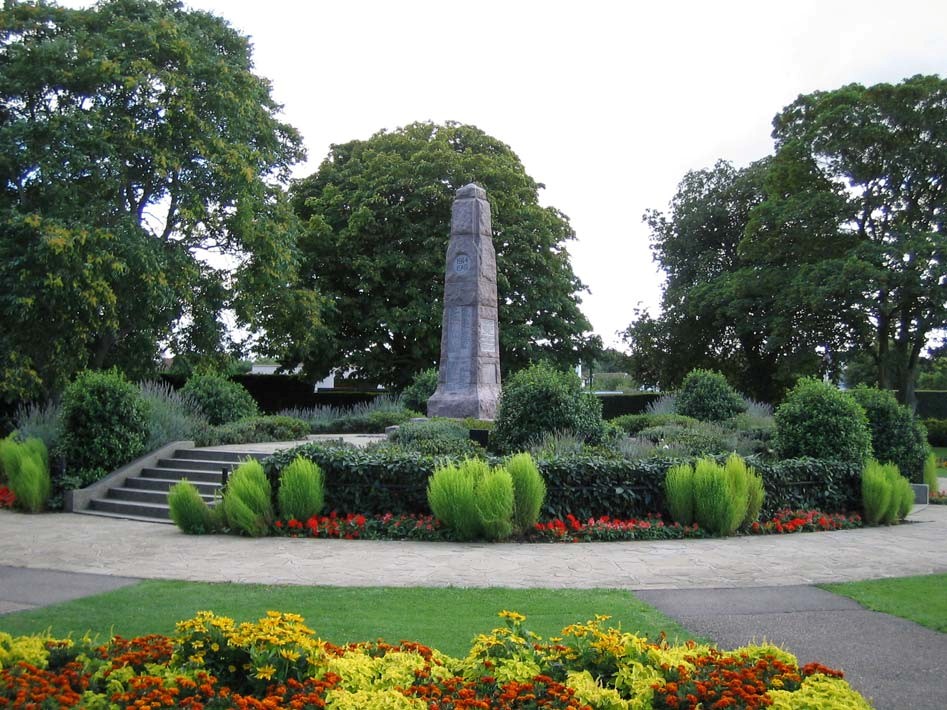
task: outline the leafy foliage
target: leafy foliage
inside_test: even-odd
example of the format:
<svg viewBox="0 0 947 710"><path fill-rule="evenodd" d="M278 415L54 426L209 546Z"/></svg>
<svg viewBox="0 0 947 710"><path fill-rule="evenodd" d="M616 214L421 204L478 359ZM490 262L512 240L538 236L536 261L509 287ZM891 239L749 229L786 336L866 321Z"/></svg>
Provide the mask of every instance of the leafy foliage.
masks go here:
<svg viewBox="0 0 947 710"><path fill-rule="evenodd" d="M931 446L943 447L947 447L947 419L929 419L922 420L927 431L928 441Z"/></svg>
<svg viewBox="0 0 947 710"><path fill-rule="evenodd" d="M221 376L208 374L194 376L188 379L181 393L194 404L213 426L236 421L243 418L257 415L257 405L249 393L244 387Z"/></svg>
<svg viewBox="0 0 947 710"><path fill-rule="evenodd" d="M547 433L570 431L593 444L600 442L606 433L601 414L601 405L594 395L583 392L578 377L571 371L558 371L549 365L540 363L516 373L504 384L494 429L491 438L491 446L502 452L512 452L525 449L531 440Z"/></svg>
<svg viewBox="0 0 947 710"><path fill-rule="evenodd" d="M867 417L859 404L832 385L810 378L803 378L792 390L777 410L775 416L777 427L777 444L781 455L785 458L810 457L820 459L849 461L861 464L867 460L871 453L871 440Z"/></svg>
<svg viewBox="0 0 947 710"><path fill-rule="evenodd" d="M500 304L501 360L510 372L542 357L568 367L590 348L589 323L579 309L579 293L585 288L573 273L565 243L575 237L566 217L556 209L538 205L539 184L527 175L519 159L508 146L470 125L416 123L389 132L381 131L370 138L335 145L316 173L297 183L292 192L294 209L306 226L301 245L304 250L303 277L330 301L324 313L336 362L355 369L361 377L402 388L414 373L429 368L439 359L443 297L444 258L454 196L459 188L474 181L486 189L492 207L493 241L497 257L497 287Z"/></svg>
<svg viewBox="0 0 947 710"><path fill-rule="evenodd" d="M79 370L116 365L131 376L151 372L161 344L170 341L176 353L227 358L219 312L231 305L250 329L295 337L304 348L318 332L318 297L289 287L296 270L294 218L278 186L303 154L297 131L279 120L268 82L252 73L251 44L225 21L206 12L187 11L180 3L145 0L110 0L79 10L44 3L8 2L0 19L0 81L3 111L0 134L0 279L6 286L0 297L0 399L39 399L60 391ZM197 256L208 248L234 257L236 268L217 270ZM277 335L263 344L286 350Z"/></svg>
<svg viewBox="0 0 947 710"><path fill-rule="evenodd" d="M401 391L401 401L406 408L423 414L427 414L427 401L434 393L437 387L438 377L438 370L434 368L429 368L416 373L410 384Z"/></svg>
<svg viewBox="0 0 947 710"><path fill-rule="evenodd" d="M61 447L70 470L76 469L99 473L91 475L93 480L136 458L144 452L148 437L147 409L138 388L127 381L121 373L114 369L109 371L88 371L81 373L66 388L62 402L62 415L63 429Z"/></svg>
<svg viewBox="0 0 947 710"><path fill-rule="evenodd" d="M646 429L671 425L689 426L697 421L693 418L678 414L657 414L644 413L623 415L611 420L610 423L618 427L625 433L629 435L635 435Z"/></svg>
<svg viewBox="0 0 947 710"><path fill-rule="evenodd" d="M483 454L483 448L469 438L469 429L462 422L444 419L435 419L416 422L406 422L389 436L389 442L406 450L413 451L428 455L448 455L475 458Z"/></svg>
<svg viewBox="0 0 947 710"><path fill-rule="evenodd" d="M214 513L201 496L195 485L184 479L171 487L168 493L168 503L171 519L180 530L186 534L205 534L214 532L217 528L217 520Z"/></svg>
<svg viewBox="0 0 947 710"><path fill-rule="evenodd" d="M721 421L732 417L746 410L747 406L744 400L729 384L724 376L718 372L696 369L686 375L677 394L675 406L678 414L704 421Z"/></svg>
<svg viewBox="0 0 947 710"><path fill-rule="evenodd" d="M317 465L302 457L296 457L280 475L279 486L277 494L280 515L287 520L293 518L299 521L305 521L321 512L325 502L323 474Z"/></svg>
<svg viewBox="0 0 947 710"><path fill-rule="evenodd" d="M870 430L873 455L878 461L894 463L902 474L910 480L920 482L923 474L924 462L928 452L927 433L910 409L899 404L891 392L860 386L849 391L849 395L865 410Z"/></svg>
<svg viewBox="0 0 947 710"><path fill-rule="evenodd" d="M295 418L277 415L251 417L203 430L196 436L196 445L201 446L214 446L232 444L298 440L306 438L310 429L306 422Z"/></svg>

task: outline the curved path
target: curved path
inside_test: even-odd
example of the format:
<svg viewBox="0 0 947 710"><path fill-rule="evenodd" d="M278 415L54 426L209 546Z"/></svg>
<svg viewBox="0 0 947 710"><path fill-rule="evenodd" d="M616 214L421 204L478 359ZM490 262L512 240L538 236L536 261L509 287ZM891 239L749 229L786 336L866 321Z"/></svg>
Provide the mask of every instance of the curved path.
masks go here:
<svg viewBox="0 0 947 710"><path fill-rule="evenodd" d="M676 589L782 586L947 572L947 506L928 506L910 515L912 523L891 527L792 535L677 541L557 544L436 543L322 540L276 538L252 539L229 536L185 536L173 526L71 514L25 515L0 510L0 565L143 578L340 586L415 586Z"/></svg>

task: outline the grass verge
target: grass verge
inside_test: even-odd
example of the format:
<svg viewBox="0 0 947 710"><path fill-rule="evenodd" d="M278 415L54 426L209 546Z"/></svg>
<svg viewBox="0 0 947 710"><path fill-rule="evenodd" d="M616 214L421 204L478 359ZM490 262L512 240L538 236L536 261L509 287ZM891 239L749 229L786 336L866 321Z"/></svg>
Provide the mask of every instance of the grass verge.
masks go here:
<svg viewBox="0 0 947 710"><path fill-rule="evenodd" d="M619 590L473 589L443 588L342 588L198 583L150 580L125 588L48 607L0 616L0 630L16 635L29 634L51 629L53 636L80 635L89 630L103 640L113 634L129 637L151 633L173 634L175 622L193 616L198 610L210 610L242 621L257 620L269 610L299 613L322 639L337 643L378 639L419 641L452 655L465 656L475 635L503 625L496 613L507 608L527 615L527 628L545 637L557 635L564 626L603 614L611 616L610 624L655 639L663 630L672 642L696 638L680 625L627 592Z"/></svg>
<svg viewBox="0 0 947 710"><path fill-rule="evenodd" d="M818 585L825 590L852 598L866 608L886 613L913 621L923 626L942 632L947 632L947 573L937 575L919 576L846 583Z"/></svg>

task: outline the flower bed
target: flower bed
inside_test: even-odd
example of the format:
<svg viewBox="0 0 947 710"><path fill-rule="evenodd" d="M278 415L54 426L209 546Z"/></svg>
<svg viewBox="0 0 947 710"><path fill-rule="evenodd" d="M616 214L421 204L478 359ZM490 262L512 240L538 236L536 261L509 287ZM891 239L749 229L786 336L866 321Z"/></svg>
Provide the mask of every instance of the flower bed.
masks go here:
<svg viewBox="0 0 947 710"><path fill-rule="evenodd" d="M565 627L560 637L544 639L525 628L525 617L514 612L500 612L507 625L477 637L465 658L453 658L418 643L387 644L381 641L338 646L319 640L298 615L270 612L256 623L241 623L201 611L193 618L179 623L176 637L150 636L127 640L116 637L105 645L30 637L12 638L1 633L0 708L138 707L233 708L456 708L713 708L808 707L817 699L820 707L867 709L870 705L843 680L842 673L814 663L800 668L794 657L773 645L753 645L727 652L692 642L682 645L655 642L605 625L608 616Z"/></svg>
<svg viewBox="0 0 947 710"><path fill-rule="evenodd" d="M273 535L298 538L441 541L451 540L451 532L431 515L397 515L391 514L368 516L357 514L338 515L334 512L327 516L315 516L304 522L293 519L276 520L272 529ZM530 542L586 542L652 540L673 540L709 537L696 523L686 527L676 523L666 524L658 514L639 519L621 519L603 516L582 521L570 514L563 519L554 519L538 523L522 540ZM781 510L770 520L753 524L747 531L750 535L781 534L860 528L863 523L859 515L826 514L816 510L804 511Z"/></svg>
<svg viewBox="0 0 947 710"><path fill-rule="evenodd" d="M13 492L6 486L0 486L0 509L5 508L13 508L16 498Z"/></svg>

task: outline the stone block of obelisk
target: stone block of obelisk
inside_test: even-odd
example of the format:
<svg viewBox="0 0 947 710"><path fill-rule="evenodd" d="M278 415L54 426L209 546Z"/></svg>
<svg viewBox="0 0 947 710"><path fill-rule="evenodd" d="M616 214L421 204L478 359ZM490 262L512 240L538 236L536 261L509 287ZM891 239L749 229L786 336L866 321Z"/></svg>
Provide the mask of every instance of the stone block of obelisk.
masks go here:
<svg viewBox="0 0 947 710"><path fill-rule="evenodd" d="M474 183L459 189L453 203L450 239L447 247L440 364L437 389L428 402L427 412L429 416L488 419L495 419L500 390L499 336L497 301L496 260L492 239L491 214L485 191Z"/></svg>

